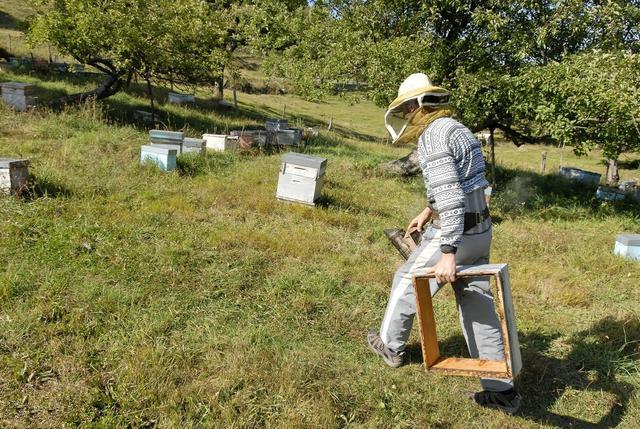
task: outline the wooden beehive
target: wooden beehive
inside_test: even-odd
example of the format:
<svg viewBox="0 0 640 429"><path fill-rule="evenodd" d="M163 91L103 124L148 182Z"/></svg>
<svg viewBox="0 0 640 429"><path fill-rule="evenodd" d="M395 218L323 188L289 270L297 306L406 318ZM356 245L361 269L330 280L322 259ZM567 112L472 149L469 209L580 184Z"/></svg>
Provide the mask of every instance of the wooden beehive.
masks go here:
<svg viewBox="0 0 640 429"><path fill-rule="evenodd" d="M320 197L327 163L327 159L292 152L284 155L281 165L276 195L278 199L297 202L310 205L315 205L315 201Z"/></svg>
<svg viewBox="0 0 640 429"><path fill-rule="evenodd" d="M633 259L640 261L640 234L631 234L627 233L617 235L615 244L614 249L614 254Z"/></svg>
<svg viewBox="0 0 640 429"><path fill-rule="evenodd" d="M500 321L505 359L501 361L487 360L471 358L444 357L440 355L429 280L435 278L434 274L415 274L414 279L414 284L424 364L427 371L435 371L453 375L486 377L504 379L516 378L522 367L522 363L514 310L509 279L508 268L506 264L490 264L475 266L462 266L455 275L459 278L487 277L494 278L497 301L496 310Z"/></svg>
<svg viewBox="0 0 640 429"><path fill-rule="evenodd" d="M251 147L256 147L263 148L268 146L272 143L273 137L273 133L263 130L234 130L230 132L232 136L238 137L238 143L237 147L240 149L247 149Z"/></svg>
<svg viewBox="0 0 640 429"><path fill-rule="evenodd" d="M7 158L0 158L0 194L6 194L19 195L27 187L29 174L28 168L29 164L28 160L13 159Z"/></svg>
<svg viewBox="0 0 640 429"><path fill-rule="evenodd" d="M2 90L2 102L17 111L24 111L29 107L35 105L35 98L33 94L35 90L35 86L31 84L16 82L6 82L1 84Z"/></svg>
<svg viewBox="0 0 640 429"><path fill-rule="evenodd" d="M178 152L177 149L170 147L164 147L160 145L145 145L141 147L141 165L150 162L155 163L162 171L171 171L176 169L177 163L177 156Z"/></svg>

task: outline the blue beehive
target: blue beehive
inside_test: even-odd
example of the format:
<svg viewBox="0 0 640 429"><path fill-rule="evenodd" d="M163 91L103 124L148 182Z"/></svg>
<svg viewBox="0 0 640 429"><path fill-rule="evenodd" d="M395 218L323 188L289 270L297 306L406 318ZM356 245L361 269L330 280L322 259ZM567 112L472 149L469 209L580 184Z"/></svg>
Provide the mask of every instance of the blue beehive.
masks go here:
<svg viewBox="0 0 640 429"><path fill-rule="evenodd" d="M596 198L600 200L609 201L623 200L625 198L625 194L621 191L616 188L610 188L599 186L596 192Z"/></svg>
<svg viewBox="0 0 640 429"><path fill-rule="evenodd" d="M165 147L158 145L145 145L141 147L141 164L148 162L154 162L161 170L168 171L176 170L176 160L178 151L175 148Z"/></svg>
<svg viewBox="0 0 640 429"><path fill-rule="evenodd" d="M619 234L616 239L614 250L614 254L626 257L637 260L640 260L640 234Z"/></svg>
<svg viewBox="0 0 640 429"><path fill-rule="evenodd" d="M599 174L571 167L560 167L558 174L569 179L589 184L597 185L600 181L601 175Z"/></svg>

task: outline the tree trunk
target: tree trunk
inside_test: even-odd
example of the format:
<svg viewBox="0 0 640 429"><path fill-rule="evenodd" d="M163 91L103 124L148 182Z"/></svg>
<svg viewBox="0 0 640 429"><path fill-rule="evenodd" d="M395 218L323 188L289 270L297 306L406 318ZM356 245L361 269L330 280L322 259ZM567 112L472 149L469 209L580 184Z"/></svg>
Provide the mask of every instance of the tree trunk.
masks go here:
<svg viewBox="0 0 640 429"><path fill-rule="evenodd" d="M219 104L222 102L224 94L224 88L223 90L224 81L223 77L219 77L219 78L214 79L213 93L213 97L218 103Z"/></svg>
<svg viewBox="0 0 640 429"><path fill-rule="evenodd" d="M495 164L496 166L495 159L495 148L494 133L495 129L494 128L490 128L490 132L489 136L488 143L490 147L491 164L492 184L492 190L496 190L496 181Z"/></svg>
<svg viewBox="0 0 640 429"><path fill-rule="evenodd" d="M234 109L236 113L239 111L238 106L237 96L237 92L235 87L234 85L233 92Z"/></svg>
<svg viewBox="0 0 640 429"><path fill-rule="evenodd" d="M84 101L94 98L98 100L106 98L117 93L120 89L122 84L121 80L113 76L109 76L105 81L93 90L61 97L50 101L44 105L53 109L57 109L67 105L84 102Z"/></svg>
<svg viewBox="0 0 640 429"><path fill-rule="evenodd" d="M618 160L610 158L607 161L607 168L606 181L607 185L612 186L616 185L619 180Z"/></svg>
<svg viewBox="0 0 640 429"><path fill-rule="evenodd" d="M147 84L147 89L150 102L152 117L152 123L156 124L156 116L154 100L153 96L151 83L149 74L147 73L145 77Z"/></svg>
<svg viewBox="0 0 640 429"><path fill-rule="evenodd" d="M547 151L543 151L541 155L541 160L540 171L543 175L546 169Z"/></svg>

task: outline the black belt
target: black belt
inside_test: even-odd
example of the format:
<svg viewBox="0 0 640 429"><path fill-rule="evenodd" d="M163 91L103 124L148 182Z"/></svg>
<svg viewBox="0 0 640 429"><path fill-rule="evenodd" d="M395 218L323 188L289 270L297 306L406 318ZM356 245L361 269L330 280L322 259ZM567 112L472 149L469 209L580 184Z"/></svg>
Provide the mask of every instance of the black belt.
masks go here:
<svg viewBox="0 0 640 429"><path fill-rule="evenodd" d="M466 212L464 215L464 232L465 232L484 222L486 220L490 218L489 208L486 205L484 209L481 213L475 212ZM432 216L433 226L440 229L440 222L439 213L430 205L433 211Z"/></svg>

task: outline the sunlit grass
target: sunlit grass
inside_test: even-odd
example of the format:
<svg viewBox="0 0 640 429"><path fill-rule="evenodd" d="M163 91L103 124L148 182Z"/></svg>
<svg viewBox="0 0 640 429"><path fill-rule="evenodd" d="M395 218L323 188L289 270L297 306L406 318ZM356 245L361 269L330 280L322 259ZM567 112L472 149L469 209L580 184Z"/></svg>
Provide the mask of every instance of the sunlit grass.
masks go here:
<svg viewBox="0 0 640 429"><path fill-rule="evenodd" d="M635 428L640 424L638 353L639 318L638 263L612 255L614 236L621 231L640 233L639 212L632 204L598 203L590 190L537 173L541 150L550 152L546 171L554 171L558 151L548 147L498 145L498 189L492 207L495 220L492 261L509 263L524 359L520 388L526 400L520 417L508 417L464 402L463 391L477 389L477 380L424 374L414 329L409 365L392 371L366 349L365 333L381 321L393 272L402 260L383 235L383 228L404 226L425 203L421 178L399 180L380 172L378 164L400 157L410 150L382 144L380 110L366 103L351 106L336 99L317 105L297 98L240 94L241 112L213 108L202 91L197 108L158 104L165 126L196 136L206 131L258 126L286 104L287 119L320 128L321 135L300 151L329 158L322 203L313 208L274 199L281 154L208 154L205 158L181 157L179 171L168 173L139 165L139 147L147 142L147 130L131 121L131 111L149 106L138 87L107 100L53 113L43 109L20 115L0 106L0 155L31 158L32 186L23 198L0 198L0 427L36 427L537 427L589 424ZM434 300L443 350L456 354L465 352L451 293L448 289ZM90 86L87 81L48 81L45 77L1 74L0 79L33 80L46 92L72 92ZM566 150L564 155L570 164L598 172L599 155L571 159ZM639 173L625 164L621 176L631 178ZM334 115L335 131L324 130L328 117ZM155 90L160 101L167 89Z"/></svg>

